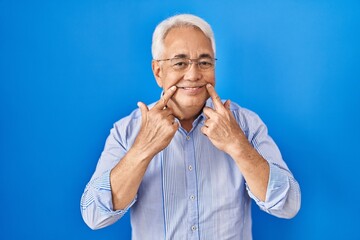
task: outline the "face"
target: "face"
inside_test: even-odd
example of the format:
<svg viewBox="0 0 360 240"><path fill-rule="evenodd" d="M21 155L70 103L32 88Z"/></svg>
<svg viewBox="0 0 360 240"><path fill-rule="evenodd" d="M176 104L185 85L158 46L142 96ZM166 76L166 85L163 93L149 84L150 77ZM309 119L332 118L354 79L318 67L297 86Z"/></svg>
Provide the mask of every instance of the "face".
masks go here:
<svg viewBox="0 0 360 240"><path fill-rule="evenodd" d="M192 115L201 110L209 96L205 86L208 83L215 85L215 75L214 68L206 69L200 69L198 65L194 63L189 66L190 67L183 71L176 71L172 66L170 61L160 61L162 62L153 61L153 69L154 75L159 86L162 87L165 92L173 85L177 86L177 90L168 103L168 106L172 108L177 113L178 117ZM214 58L214 55L210 39L205 36L202 31L197 28L191 27L178 27L170 30L164 40L164 50L162 59L169 59L181 56L182 57L193 59L198 59L206 56Z"/></svg>

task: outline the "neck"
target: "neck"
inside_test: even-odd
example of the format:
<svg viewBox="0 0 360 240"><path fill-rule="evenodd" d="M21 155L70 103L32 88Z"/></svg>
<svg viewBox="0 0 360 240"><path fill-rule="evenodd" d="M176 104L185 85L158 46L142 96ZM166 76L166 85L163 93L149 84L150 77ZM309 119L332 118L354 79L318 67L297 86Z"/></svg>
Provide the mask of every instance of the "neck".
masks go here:
<svg viewBox="0 0 360 240"><path fill-rule="evenodd" d="M197 107L199 106L193 107L189 107L183 108L175 104L168 104L170 108L171 108L173 112L175 117L178 118L181 124L182 128L189 132L192 128L192 125L195 119L201 114L203 107Z"/></svg>
<svg viewBox="0 0 360 240"><path fill-rule="evenodd" d="M190 132L192 128L194 119L190 120L180 120L181 126L183 128L188 132Z"/></svg>

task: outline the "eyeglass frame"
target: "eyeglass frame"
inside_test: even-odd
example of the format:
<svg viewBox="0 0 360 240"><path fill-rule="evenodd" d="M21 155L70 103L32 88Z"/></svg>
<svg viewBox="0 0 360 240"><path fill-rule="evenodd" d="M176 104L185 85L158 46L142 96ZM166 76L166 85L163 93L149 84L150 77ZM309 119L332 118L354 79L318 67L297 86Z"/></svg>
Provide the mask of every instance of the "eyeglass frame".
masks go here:
<svg viewBox="0 0 360 240"><path fill-rule="evenodd" d="M182 72L180 71L185 71L189 70L189 69L193 63L197 63L195 64L197 65L199 70L204 71L212 69L216 68L215 67L215 62L219 59L208 56L202 56L196 59L192 59L187 57L177 56L176 57L165 59L153 59L158 62L165 61L171 61L177 59L185 59L188 64L188 66L186 68L182 69L175 69L173 64L171 67L174 71ZM200 59L211 59L212 61L212 66L211 66L208 68L204 68L200 67L199 62Z"/></svg>

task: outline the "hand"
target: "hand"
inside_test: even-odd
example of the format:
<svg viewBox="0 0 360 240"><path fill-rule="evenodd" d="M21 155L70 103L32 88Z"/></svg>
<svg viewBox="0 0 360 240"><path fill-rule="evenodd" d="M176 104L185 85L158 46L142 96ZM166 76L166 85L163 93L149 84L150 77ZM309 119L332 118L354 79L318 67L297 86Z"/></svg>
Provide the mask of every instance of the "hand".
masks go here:
<svg viewBox="0 0 360 240"><path fill-rule="evenodd" d="M207 118L201 130L203 134L205 134L214 145L214 146L223 151L231 155L232 151L239 148L240 145L249 144L243 132L234 117L230 110L230 100L228 100L223 104L220 99L214 88L211 84L207 84L206 87L209 94L212 99L214 105L214 109L206 107L202 110Z"/></svg>
<svg viewBox="0 0 360 240"><path fill-rule="evenodd" d="M251 145L230 111L230 102L228 99L223 105L212 84L207 84L207 89L214 105L214 109L205 107L203 111L207 118L201 130L219 150L221 150L230 155L234 160L245 179L253 194L262 201L265 201L268 183L270 167L268 163Z"/></svg>
<svg viewBox="0 0 360 240"><path fill-rule="evenodd" d="M142 122L140 130L133 147L137 147L140 152L147 153L152 157L159 152L165 148L169 144L179 127L179 124L175 120L173 113L171 109L167 108L167 103L172 96L176 91L176 86L173 86L167 90L161 98L154 106L150 111L143 102L138 102L138 106L141 110Z"/></svg>

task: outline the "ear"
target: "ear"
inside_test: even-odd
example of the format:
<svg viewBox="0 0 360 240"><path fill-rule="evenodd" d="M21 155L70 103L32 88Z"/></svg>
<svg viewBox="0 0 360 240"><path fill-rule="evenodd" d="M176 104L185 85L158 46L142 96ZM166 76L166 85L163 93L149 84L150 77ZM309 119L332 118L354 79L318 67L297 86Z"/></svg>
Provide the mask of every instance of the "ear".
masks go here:
<svg viewBox="0 0 360 240"><path fill-rule="evenodd" d="M162 74L162 70L159 62L155 60L152 60L152 70L155 78L158 85L158 86L162 88L163 87L162 76L161 78Z"/></svg>

